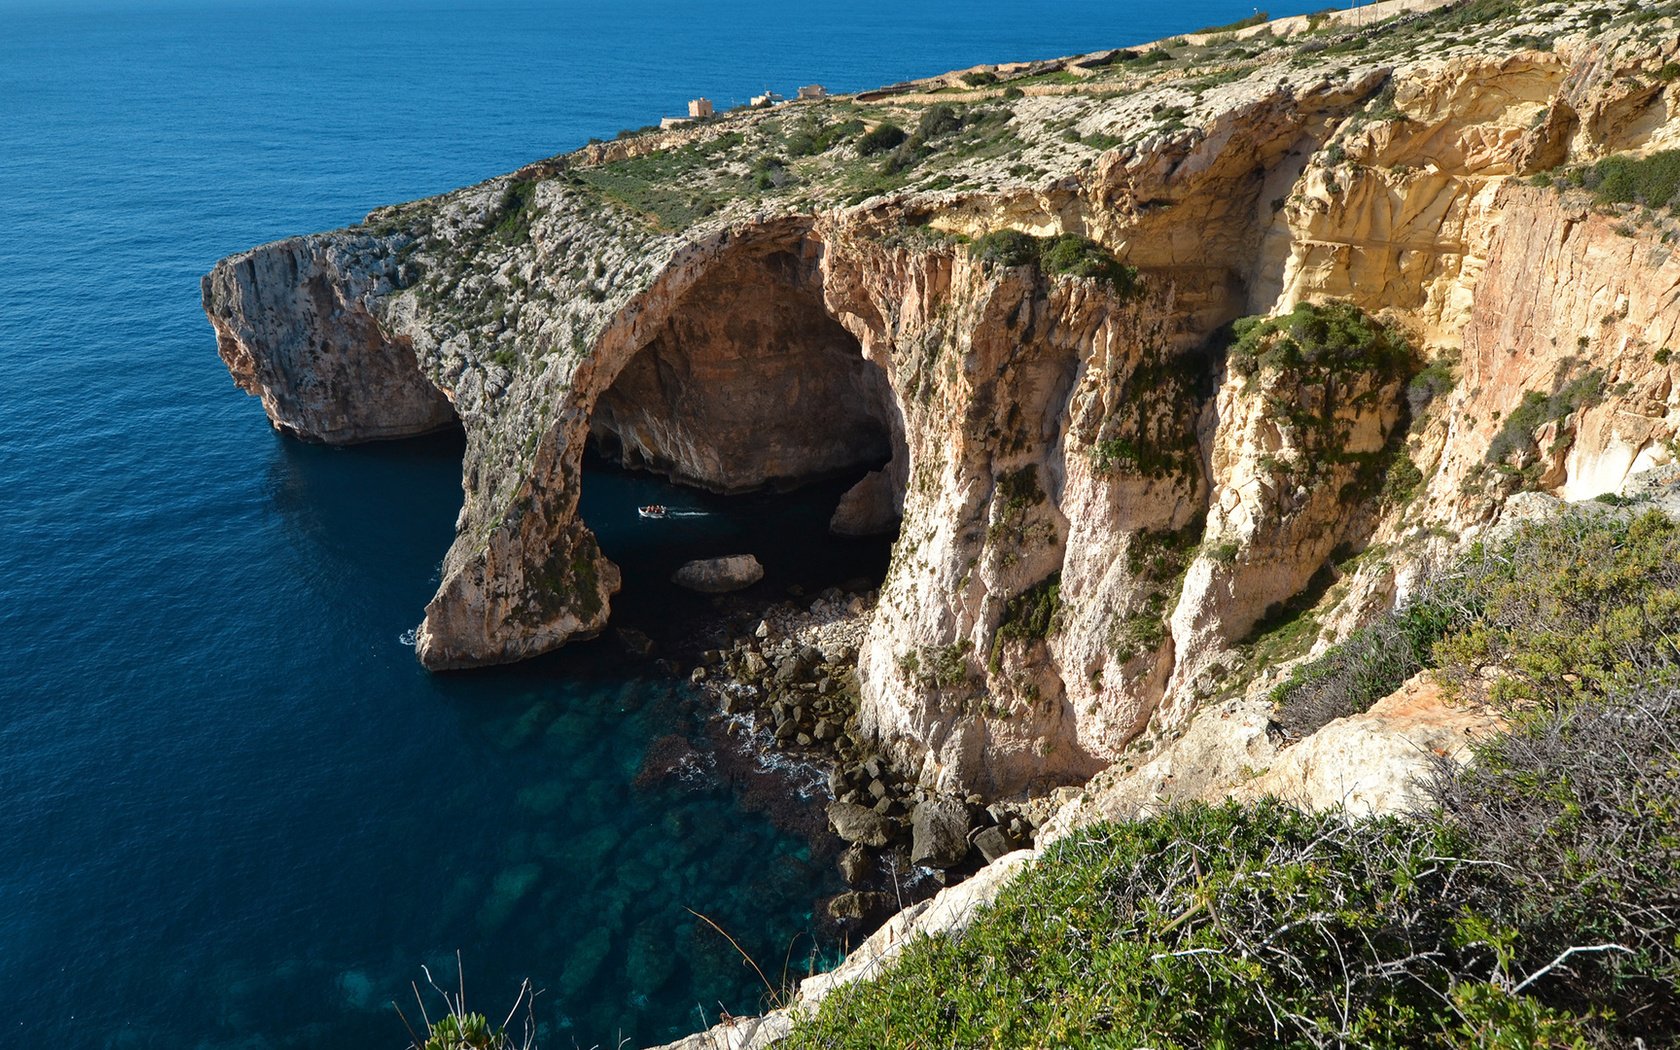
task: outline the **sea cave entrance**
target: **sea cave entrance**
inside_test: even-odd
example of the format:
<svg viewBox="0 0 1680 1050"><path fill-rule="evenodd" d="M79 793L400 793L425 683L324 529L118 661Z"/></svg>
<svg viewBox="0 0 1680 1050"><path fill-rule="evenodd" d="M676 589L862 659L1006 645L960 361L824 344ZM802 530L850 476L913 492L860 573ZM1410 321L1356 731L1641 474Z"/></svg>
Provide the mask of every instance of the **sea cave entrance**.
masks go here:
<svg viewBox="0 0 1680 1050"><path fill-rule="evenodd" d="M832 587L876 586L882 581L902 506L905 451L901 416L886 374L863 356L859 342L823 308L816 250L804 240L733 247L686 291L648 342L631 357L594 406L580 512L624 575L624 589L614 603L613 626L652 632L687 607L719 608L710 598L678 595L667 581L676 567L689 559L751 553L764 564L765 580L740 596L758 604ZM673 512L659 521L637 518L635 507L663 503Z"/></svg>

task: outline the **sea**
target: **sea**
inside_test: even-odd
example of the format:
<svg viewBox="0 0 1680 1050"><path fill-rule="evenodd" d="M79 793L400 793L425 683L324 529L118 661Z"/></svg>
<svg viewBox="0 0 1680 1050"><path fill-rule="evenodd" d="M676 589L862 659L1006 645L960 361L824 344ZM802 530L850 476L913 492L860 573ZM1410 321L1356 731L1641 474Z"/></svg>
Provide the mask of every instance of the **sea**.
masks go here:
<svg viewBox="0 0 1680 1050"><path fill-rule="evenodd" d="M808 833L824 793L821 771L734 755L687 678L607 636L519 666L445 675L422 672L410 646L460 506L459 435L332 450L280 437L228 378L199 305L199 278L219 257L274 238L353 223L373 207L449 190L682 110L697 95L724 105L814 82L842 92L984 62L1049 57L1135 43L1251 15L1248 0L614 0L552 0L0 0L0 997L0 1045L70 1048L406 1048L410 1031L441 1012L440 987L500 1021L517 1003L547 1048L641 1047L765 1005L771 992L845 950L816 920L820 899L841 890L831 845ZM585 482L583 512L627 577L616 615L674 653L703 628L708 608L670 594L664 577L685 557L751 548L770 569L761 597L882 574L886 550L825 537L835 485L723 500L595 463ZM686 512L658 523L633 514L650 501Z"/></svg>

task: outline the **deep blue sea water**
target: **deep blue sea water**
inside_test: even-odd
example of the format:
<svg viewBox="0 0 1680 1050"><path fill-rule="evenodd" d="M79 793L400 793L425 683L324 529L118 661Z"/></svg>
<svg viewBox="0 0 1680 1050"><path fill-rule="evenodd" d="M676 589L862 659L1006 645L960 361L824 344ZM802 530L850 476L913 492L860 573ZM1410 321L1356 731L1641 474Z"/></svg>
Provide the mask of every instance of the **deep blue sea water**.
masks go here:
<svg viewBox="0 0 1680 1050"><path fill-rule="evenodd" d="M756 977L684 908L713 916L772 971L809 953L813 901L839 888L828 856L777 821L749 782L728 774L637 778L655 742L694 731L693 696L606 640L517 668L432 678L398 640L421 616L459 504L458 437L332 451L280 439L225 374L198 306L198 276L220 256L275 237L350 223L375 206L453 188L673 112L699 93L725 104L814 81L845 91L985 61L1043 57L1132 43L1250 14L1247 0L902 0L526 2L59 2L0 0L0 984L7 1002L0 1042L57 1047L401 1047L407 1040L389 1005L426 966L450 980L459 948L475 1006L505 1010L523 977L545 990L536 1007L548 1048L656 1041L759 1004ZM656 581L684 554L756 545L779 585L832 582L878 563L879 550L819 545L832 490L786 500L707 501L636 476L595 471L583 510L632 579L620 608L658 633L669 600ZM655 530L629 512L652 498L712 514ZM1269 5L1274 15L1321 7L1322 2Z"/></svg>

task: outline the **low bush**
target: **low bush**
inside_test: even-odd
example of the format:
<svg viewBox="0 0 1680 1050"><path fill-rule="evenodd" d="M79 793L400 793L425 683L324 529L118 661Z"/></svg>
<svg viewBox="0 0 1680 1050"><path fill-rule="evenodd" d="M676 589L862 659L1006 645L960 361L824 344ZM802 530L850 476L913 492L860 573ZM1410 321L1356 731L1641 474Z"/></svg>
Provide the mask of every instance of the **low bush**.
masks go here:
<svg viewBox="0 0 1680 1050"><path fill-rule="evenodd" d="M1425 597L1356 631L1323 655L1296 667L1286 681L1273 690L1274 718L1292 738L1305 737L1335 719L1363 712L1432 663L1434 645L1462 615L1444 598Z"/></svg>
<svg viewBox="0 0 1680 1050"><path fill-rule="evenodd" d="M987 264L1008 267L1035 265L1052 274L1100 280L1122 297L1130 297L1138 292L1138 274L1135 268L1126 265L1096 241L1072 233L1050 238L1039 238L1011 228L986 234L974 244L975 255Z"/></svg>
<svg viewBox="0 0 1680 1050"><path fill-rule="evenodd" d="M1309 375L1325 376L1349 372L1373 373L1384 376L1402 376L1412 368L1412 351L1401 333L1379 323L1351 303L1335 301L1326 303L1300 303L1288 314L1278 318L1252 317L1235 321L1227 357L1232 372L1247 379L1266 371L1297 370Z"/></svg>
<svg viewBox="0 0 1680 1050"><path fill-rule="evenodd" d="M1305 736L1333 719L1364 711L1419 671L1433 668L1444 682L1459 689L1486 686L1489 699L1518 714L1540 707L1559 712L1582 700L1599 700L1633 684L1672 681L1680 662L1680 525L1653 511L1628 521L1612 515L1571 515L1557 520L1523 525L1498 542L1476 544L1452 565L1434 574L1407 605L1358 630L1323 655L1296 668L1272 694L1276 719L1292 736Z"/></svg>
<svg viewBox="0 0 1680 1050"><path fill-rule="evenodd" d="M946 104L940 104L931 107L924 112L918 123L916 134L925 140L960 130L963 125L963 120L954 107Z"/></svg>
<svg viewBox="0 0 1680 1050"><path fill-rule="evenodd" d="M859 140L859 153L866 155L882 153L895 148L907 140L908 135L902 128L890 123L882 123L866 132Z"/></svg>
<svg viewBox="0 0 1680 1050"><path fill-rule="evenodd" d="M1538 452L1534 434L1547 423L1560 422L1579 410L1594 405L1603 397L1603 372L1595 370L1564 383L1551 393L1528 391L1515 409L1507 416L1486 450L1485 457L1488 464L1499 464L1519 455L1528 456Z"/></svg>
<svg viewBox="0 0 1680 1050"><path fill-rule="evenodd" d="M1485 887L1476 904L1489 925L1510 940L1515 963L1530 973L1552 964L1544 990L1549 1001L1577 1014L1595 1014L1623 1036L1680 1035L1680 756L1680 690L1642 682L1608 697L1588 700L1528 721L1521 729L1478 748L1475 762L1464 766L1442 761L1428 789L1443 819L1477 845L1477 858L1496 867L1501 878Z"/></svg>
<svg viewBox="0 0 1680 1050"><path fill-rule="evenodd" d="M1460 606L1471 614L1466 625L1437 641L1433 655L1443 680L1464 688L1494 675L1488 694L1496 702L1519 711L1537 707L1560 712L1578 700L1602 698L1635 683L1672 679L1680 660L1680 525L1654 510L1628 521L1609 514L1581 514L1522 526L1501 543L1476 545L1458 564L1455 585Z"/></svg>
<svg viewBox="0 0 1680 1050"><path fill-rule="evenodd" d="M1639 204L1654 208L1673 207L1680 196L1680 150L1665 150L1643 157L1616 155L1604 158L1591 166L1572 173L1572 180L1592 191L1600 203Z"/></svg>
<svg viewBox="0 0 1680 1050"><path fill-rule="evenodd" d="M1227 24L1208 26L1193 31L1191 35L1207 35L1233 32L1264 24L1270 20L1270 14L1263 10L1256 10L1251 16Z"/></svg>
<svg viewBox="0 0 1680 1050"><path fill-rule="evenodd" d="M535 212L535 192L537 183L533 180L515 180L509 182L502 194L495 213L496 219L491 232L497 237L510 243L523 243L529 239L531 222Z"/></svg>
<svg viewBox="0 0 1680 1050"><path fill-rule="evenodd" d="M914 941L887 978L840 991L796 1025L789 1047L975 1046L1272 1047L1575 1046L1584 1035L1584 1022L1531 996L1514 994L1498 947L1466 932L1465 901L1480 898L1491 870L1463 860L1467 844L1448 826L1387 819L1350 823L1341 814L1309 815L1270 801L1253 806L1182 807L1150 819L1089 829L1054 846L958 938Z"/></svg>

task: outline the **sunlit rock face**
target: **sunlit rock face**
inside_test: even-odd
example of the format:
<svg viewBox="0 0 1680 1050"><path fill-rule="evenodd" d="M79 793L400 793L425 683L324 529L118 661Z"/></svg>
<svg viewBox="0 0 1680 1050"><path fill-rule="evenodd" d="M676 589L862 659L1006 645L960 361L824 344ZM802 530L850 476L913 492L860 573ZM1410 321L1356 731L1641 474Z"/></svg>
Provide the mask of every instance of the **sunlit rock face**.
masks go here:
<svg viewBox="0 0 1680 1050"><path fill-rule="evenodd" d="M718 261L684 296L653 340L627 363L612 385L596 399L590 434L605 453L629 467L653 470L681 482L723 492L744 491L882 463L890 459L892 400L882 369L863 359L857 342L823 308L814 257L797 245L737 251Z"/></svg>
<svg viewBox="0 0 1680 1050"><path fill-rule="evenodd" d="M1680 271L1667 218L1607 213L1582 192L1529 181L1545 169L1680 145L1680 88L1660 71L1678 57L1673 35L1594 30L1554 4L1545 19L1445 42L1406 28L1327 58L1279 42L1209 58L1205 77L1088 63L1071 81L956 94L917 84L875 100L869 118L916 128L937 103L983 131L928 131L926 153L898 173L852 138L795 145L806 117L839 128L855 114L846 100L730 116L710 125L595 147L448 195L376 212L363 227L268 245L217 264L203 288L223 359L281 429L320 441L355 441L417 433L458 420L466 433L462 512L417 648L429 668L519 660L602 630L619 577L577 512L583 448L719 492L789 484L841 470L874 471L837 507L836 532L900 532L859 662L863 731L927 786L994 793L1081 780L1185 729L1200 711L1264 684L1257 640L1284 610L1314 607L1300 651L1327 644L1403 596L1428 565L1495 522L1520 486L1580 499L1618 489L1632 472L1670 460L1680 409L1672 378ZM1223 324L1326 300L1350 301L1451 376L1422 394L1392 372L1343 375L1334 388L1297 370L1238 377L1227 368ZM1086 237L1139 270L1136 286L988 257L979 241L1000 230ZM1499 468L1488 455L1527 396L1596 375L1596 395L1538 427L1522 456ZM1372 484L1371 465L1405 468L1406 486Z"/></svg>

